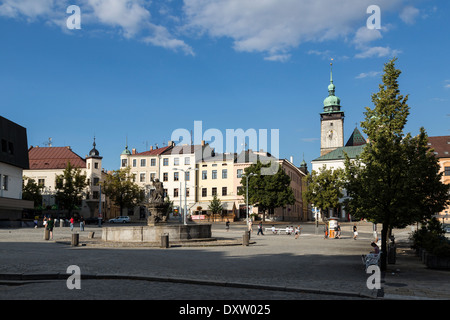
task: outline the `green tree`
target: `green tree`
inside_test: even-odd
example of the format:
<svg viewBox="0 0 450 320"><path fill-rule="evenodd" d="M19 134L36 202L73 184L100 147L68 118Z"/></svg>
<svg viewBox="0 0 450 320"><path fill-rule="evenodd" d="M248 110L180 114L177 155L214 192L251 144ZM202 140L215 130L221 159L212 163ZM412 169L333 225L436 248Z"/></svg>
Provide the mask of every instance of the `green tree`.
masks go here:
<svg viewBox="0 0 450 320"><path fill-rule="evenodd" d="M386 270L387 239L392 228L401 228L413 223L423 221L430 218L432 214L441 211L449 200L449 186L442 183L437 160L427 147L427 136L425 131L422 127L419 134L414 137L403 132L410 110L407 104L408 97L400 94L398 81L401 71L395 68L396 58L385 64L384 72L378 93L372 95L374 109L366 108L365 119L361 125L369 140L359 158L353 161L346 157L346 181L345 185L349 198L347 205L352 215L358 218L365 218L373 222L382 224L381 240L382 246L381 269Z"/></svg>
<svg viewBox="0 0 450 320"><path fill-rule="evenodd" d="M88 185L86 175L81 173L81 169L73 167L69 161L65 168L62 175L57 175L55 180L56 198L58 204L63 206L68 211L70 216L75 207L81 202L83 192Z"/></svg>
<svg viewBox="0 0 450 320"><path fill-rule="evenodd" d="M43 186L37 184L34 179L24 176L23 178L22 199L25 200L33 201L34 203L34 207L36 208L42 205L42 193L41 193Z"/></svg>
<svg viewBox="0 0 450 320"><path fill-rule="evenodd" d="M133 208L143 201L145 197L142 189L133 181L134 175L130 173L131 167L127 167L118 170L114 170L112 173L107 175L105 179L102 183L102 190L106 196L110 198L113 202L119 206L121 214L122 214L124 208Z"/></svg>
<svg viewBox="0 0 450 320"><path fill-rule="evenodd" d="M344 196L342 190L343 186L344 170L339 168L333 170L325 167L320 168L319 172L313 171L307 175L307 187L305 193L305 197L308 203L310 203L321 210L323 219L325 218L330 210L338 207L340 203L340 199Z"/></svg>
<svg viewBox="0 0 450 320"><path fill-rule="evenodd" d="M281 165L278 166L278 170L273 174L261 174L263 168L271 168L271 163L264 164L259 161L244 169L245 175L241 179L242 188L238 191L238 195L242 195L246 198L247 184L247 176L249 177L248 182L248 203L257 206L259 210L264 212L263 221L265 221L265 213L273 214L275 208L280 207L284 207L295 203L295 199L293 191L290 185L291 180L281 167Z"/></svg>
<svg viewBox="0 0 450 320"><path fill-rule="evenodd" d="M223 207L221 201L217 196L218 195L214 195L212 200L211 200L209 205L208 208L210 210L214 217L215 214L221 214L219 215L223 216Z"/></svg>

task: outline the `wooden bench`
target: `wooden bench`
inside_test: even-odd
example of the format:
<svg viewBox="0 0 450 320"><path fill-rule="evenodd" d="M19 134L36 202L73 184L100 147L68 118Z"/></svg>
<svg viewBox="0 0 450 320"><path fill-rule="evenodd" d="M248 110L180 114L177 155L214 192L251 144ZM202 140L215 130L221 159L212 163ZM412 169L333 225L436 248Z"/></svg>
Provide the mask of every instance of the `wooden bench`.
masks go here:
<svg viewBox="0 0 450 320"><path fill-rule="evenodd" d="M292 234L295 234L295 228L291 230L291 229L287 232L286 228L278 228L272 229L271 227L269 228L266 227L265 230L265 232L276 232L274 233L279 234L283 232L287 234L288 232Z"/></svg>

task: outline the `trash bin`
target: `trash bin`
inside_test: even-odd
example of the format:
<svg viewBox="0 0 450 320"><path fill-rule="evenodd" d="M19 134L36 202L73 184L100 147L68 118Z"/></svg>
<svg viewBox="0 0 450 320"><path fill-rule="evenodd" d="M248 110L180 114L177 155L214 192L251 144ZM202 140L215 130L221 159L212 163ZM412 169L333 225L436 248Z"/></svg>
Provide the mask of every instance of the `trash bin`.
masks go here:
<svg viewBox="0 0 450 320"><path fill-rule="evenodd" d="M169 248L169 234L164 234L162 235L161 236L161 248Z"/></svg>
<svg viewBox="0 0 450 320"><path fill-rule="evenodd" d="M78 246L79 242L79 234L77 233L73 233L72 236L71 246Z"/></svg>
<svg viewBox="0 0 450 320"><path fill-rule="evenodd" d="M391 243L391 244L388 245L388 253L387 260L388 264L395 264L396 262L396 245Z"/></svg>
<svg viewBox="0 0 450 320"><path fill-rule="evenodd" d="M50 234L50 229L49 231L46 227L44 230L44 240L49 240Z"/></svg>
<svg viewBox="0 0 450 320"><path fill-rule="evenodd" d="M245 246L249 246L250 234L250 232L245 232L243 236L243 245Z"/></svg>

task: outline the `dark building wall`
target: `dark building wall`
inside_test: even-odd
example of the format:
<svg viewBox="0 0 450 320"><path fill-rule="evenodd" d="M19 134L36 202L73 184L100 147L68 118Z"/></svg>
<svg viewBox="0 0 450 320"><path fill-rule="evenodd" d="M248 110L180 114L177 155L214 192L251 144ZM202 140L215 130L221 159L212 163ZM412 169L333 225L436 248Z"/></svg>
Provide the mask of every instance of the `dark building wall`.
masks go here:
<svg viewBox="0 0 450 320"><path fill-rule="evenodd" d="M29 169L28 146L27 137L27 133L25 128L5 118L0 116L0 162L6 163L24 169Z"/></svg>

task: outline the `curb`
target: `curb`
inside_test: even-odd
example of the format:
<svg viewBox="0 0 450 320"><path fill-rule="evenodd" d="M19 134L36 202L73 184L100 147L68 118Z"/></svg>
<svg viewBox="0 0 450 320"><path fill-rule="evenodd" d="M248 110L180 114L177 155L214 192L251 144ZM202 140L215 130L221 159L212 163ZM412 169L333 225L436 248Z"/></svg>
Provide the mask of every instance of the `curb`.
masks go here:
<svg viewBox="0 0 450 320"><path fill-rule="evenodd" d="M261 285L257 284L232 282L189 279L167 277L141 276L137 275L135 276L116 274L86 274L81 276L81 279L90 280L136 280L143 281L166 282L183 284L215 286L237 288L263 290L280 291L315 294L344 296L356 298L369 299L379 299L379 298L366 294L362 293L306 288L297 288L284 286ZM25 273L14 274L0 274L0 285L18 285L22 282L43 281L66 280L71 275L67 273L47 273L43 274Z"/></svg>

